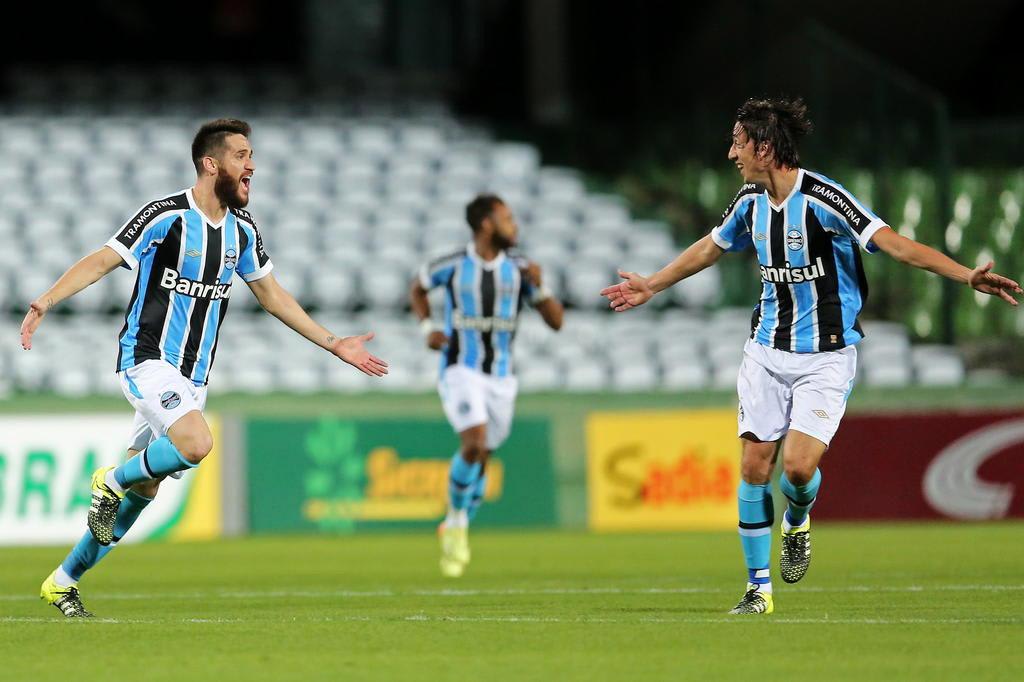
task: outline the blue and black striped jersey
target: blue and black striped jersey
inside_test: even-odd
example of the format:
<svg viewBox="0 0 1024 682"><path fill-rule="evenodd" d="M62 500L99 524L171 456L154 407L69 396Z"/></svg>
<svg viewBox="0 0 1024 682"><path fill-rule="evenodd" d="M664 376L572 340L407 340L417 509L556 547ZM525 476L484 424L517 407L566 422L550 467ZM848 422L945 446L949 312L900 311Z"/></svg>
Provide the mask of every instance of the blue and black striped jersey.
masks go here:
<svg viewBox="0 0 1024 682"><path fill-rule="evenodd" d="M445 332L450 341L442 351L441 370L457 363L494 376L502 377L512 375L512 344L517 326L518 316L524 302L533 302L539 291L522 274L529 264L528 260L516 251L501 252L493 261L483 261L471 242L467 247L438 258L422 266L419 273L420 283L425 290L445 286Z"/></svg>
<svg viewBox="0 0 1024 682"><path fill-rule="evenodd" d="M247 283L268 275L273 267L252 216L243 209L230 209L219 223L213 223L197 207L190 188L147 204L105 244L121 256L124 266L138 272L121 334L117 370L121 371L150 359L160 359L172 364L197 385L206 385L216 350L220 327L227 309L233 274L237 272Z"/></svg>
<svg viewBox="0 0 1024 682"><path fill-rule="evenodd" d="M724 214L722 222L710 232L714 242L723 249L737 251L753 245L757 253L763 286L760 300L755 312L751 338L762 345L799 353L836 350L859 342L864 336L857 319L867 298L868 288L858 247L869 253L878 251L871 239L877 230L887 224L838 183L820 174L800 169L792 193L778 206L772 204L764 188L754 184L744 185Z"/></svg>

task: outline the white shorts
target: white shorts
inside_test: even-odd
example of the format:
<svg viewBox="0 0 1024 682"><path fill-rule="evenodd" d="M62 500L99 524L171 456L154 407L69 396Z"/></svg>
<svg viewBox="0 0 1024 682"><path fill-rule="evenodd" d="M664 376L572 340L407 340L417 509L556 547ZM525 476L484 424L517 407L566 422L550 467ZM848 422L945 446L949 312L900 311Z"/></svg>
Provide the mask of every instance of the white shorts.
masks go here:
<svg viewBox="0 0 1024 682"><path fill-rule="evenodd" d="M510 432L518 386L516 377L495 377L461 365L453 365L443 370L438 386L443 408L449 422L457 433L482 424L486 425L486 447L490 450L495 450L506 440Z"/></svg>
<svg viewBox="0 0 1024 682"><path fill-rule="evenodd" d="M124 394L136 411L128 446L132 450L142 450L157 438L166 435L168 429L179 419L192 410L202 411L206 404L207 386L198 386L182 375L176 367L162 360L146 360L141 363L118 374Z"/></svg>
<svg viewBox="0 0 1024 682"><path fill-rule="evenodd" d="M828 445L839 427L855 378L857 352L853 346L834 351L810 353L792 353L765 346L749 339L744 346L744 357L739 373L737 385L739 399L738 436L749 432L760 441L777 441L791 429L807 434Z"/></svg>

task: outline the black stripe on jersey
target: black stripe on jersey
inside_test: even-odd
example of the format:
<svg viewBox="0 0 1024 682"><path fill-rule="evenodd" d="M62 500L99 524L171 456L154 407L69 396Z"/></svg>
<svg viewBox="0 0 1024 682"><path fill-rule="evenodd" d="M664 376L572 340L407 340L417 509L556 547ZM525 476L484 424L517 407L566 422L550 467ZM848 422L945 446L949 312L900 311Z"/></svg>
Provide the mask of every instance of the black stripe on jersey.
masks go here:
<svg viewBox="0 0 1024 682"><path fill-rule="evenodd" d="M854 246L853 252L856 270L861 299L861 310L863 310L868 298L869 290L868 283L864 269L860 249ZM862 338L865 336L859 322L859 318L854 321L853 329L860 334Z"/></svg>
<svg viewBox="0 0 1024 682"><path fill-rule="evenodd" d="M872 218L859 209L849 193L832 184L828 183L805 172L802 180L800 191L808 197L820 201L843 216L851 228L858 234L870 224Z"/></svg>
<svg viewBox="0 0 1024 682"><path fill-rule="evenodd" d="M492 319L494 315L495 292L494 275L494 270L481 269L481 313L483 318ZM490 328L480 334L484 349L483 359L481 368L484 374L492 374L494 355L493 332Z"/></svg>
<svg viewBox="0 0 1024 682"><path fill-rule="evenodd" d="M812 206L808 205L805 210L805 222L808 241L808 261L815 264L819 259L824 265L824 276L813 280L817 299L816 304L818 327L818 351L832 351L844 347L844 331L843 310L839 292L838 272L834 254L833 234L823 228Z"/></svg>
<svg viewBox="0 0 1024 682"><path fill-rule="evenodd" d="M190 377L196 363L204 331L206 327L206 318L212 301L208 298L196 298L193 303L192 310L189 321L189 332L183 348L181 370L183 376ZM204 266L200 281L209 284L218 283L222 266L222 246L224 229L210 229L205 225L207 245Z"/></svg>
<svg viewBox="0 0 1024 682"><path fill-rule="evenodd" d="M789 288L784 282L774 283L778 308L778 317L775 332L773 346L778 349L788 351L792 349L792 332L794 312L794 303L792 294ZM787 252L785 240L785 223L783 210L776 211L770 210L770 216L769 239L772 265L776 267L786 267L788 262L786 256Z"/></svg>
<svg viewBox="0 0 1024 682"><path fill-rule="evenodd" d="M209 359L206 370L206 378L203 385L208 384L216 353L219 342L219 332L227 311L229 300L228 298L222 298L220 304L220 308L217 331L217 336L211 349Z"/></svg>
<svg viewBox="0 0 1024 682"><path fill-rule="evenodd" d="M124 224L115 238L127 249L131 250L140 236L148 225L171 211L190 209L185 192L160 199L146 205L134 216Z"/></svg>
<svg viewBox="0 0 1024 682"><path fill-rule="evenodd" d="M232 207L231 211L236 215L236 217L251 226L255 237L255 245L254 250L256 258L256 268L259 269L268 263L270 259L265 250L261 234L259 229L251 214L247 210ZM238 254L244 253L245 247L244 245Z"/></svg>
<svg viewBox="0 0 1024 682"><path fill-rule="evenodd" d="M761 194L765 189L759 185L751 183L747 183L742 186L723 213L720 224L724 223L742 197L752 194ZM748 225L753 224L748 221Z"/></svg>
<svg viewBox="0 0 1024 682"><path fill-rule="evenodd" d="M170 291L160 286L159 282L165 267L177 270L184 222L180 216L172 225L166 237L156 250L140 313L138 337L134 355L136 365L145 359L161 359L161 337L169 306Z"/></svg>
<svg viewBox="0 0 1024 682"><path fill-rule="evenodd" d="M457 364L460 350L459 339L459 331L453 328L448 343L446 358L446 367ZM452 305L456 302L456 294L454 290L454 272L453 275L446 284L447 294Z"/></svg>

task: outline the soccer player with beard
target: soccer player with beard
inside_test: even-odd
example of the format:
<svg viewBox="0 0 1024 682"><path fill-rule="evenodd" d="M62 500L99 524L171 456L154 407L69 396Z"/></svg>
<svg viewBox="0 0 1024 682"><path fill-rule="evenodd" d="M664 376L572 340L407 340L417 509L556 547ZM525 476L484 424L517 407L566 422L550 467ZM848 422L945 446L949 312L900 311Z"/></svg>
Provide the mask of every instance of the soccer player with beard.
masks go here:
<svg viewBox="0 0 1024 682"><path fill-rule="evenodd" d="M519 312L526 301L536 308L548 326L557 331L563 323L563 306L544 285L540 267L515 251L519 229L510 208L496 195L485 194L477 197L467 205L466 218L474 236L467 246L423 265L410 290L411 306L431 349L441 351L439 391L446 416L462 442L451 461L448 512L439 529L441 544L440 570L447 577L460 577L470 560L467 526L481 504L486 486L486 461L509 435L517 389L512 363L512 348ZM428 291L443 286L446 294L444 328L437 328L431 320Z"/></svg>
<svg viewBox="0 0 1024 682"><path fill-rule="evenodd" d="M194 138L191 155L198 175L194 186L146 204L104 246L69 268L48 291L32 303L21 327L21 346L30 351L34 332L50 309L121 266L139 271L119 340L117 371L124 394L136 411L128 448L128 458L121 466L101 468L93 474L87 532L41 587L41 597L68 617L88 617L76 584L121 539L156 494L163 479L197 467L213 446L211 431L203 416L208 380L235 272L250 288L263 308L301 335L369 376L387 375L387 364L367 351L364 345L374 334L339 337L312 320L293 297L276 281L256 223L246 210L254 167L249 124L238 119L220 119L203 124Z"/></svg>
<svg viewBox="0 0 1024 682"><path fill-rule="evenodd" d="M1019 284L992 272L993 262L972 269L927 246L900 235L836 181L799 165L798 141L812 129L802 100L750 99L737 110L728 155L745 182L723 216L722 222L654 275L620 272L624 281L600 292L619 313L644 304L655 294L712 265L726 252L754 248L760 264L762 288L738 377L738 433L742 446L738 495L739 533L747 568L747 590L731 614L768 614L774 610L769 564L773 518L771 475L780 453L783 470L779 485L788 503L781 524L780 574L787 584L803 578L810 565L810 513L823 479L818 466L839 426L856 372L856 345L864 336L857 319L868 294L860 254L882 251L903 264L924 269L1015 305Z"/></svg>

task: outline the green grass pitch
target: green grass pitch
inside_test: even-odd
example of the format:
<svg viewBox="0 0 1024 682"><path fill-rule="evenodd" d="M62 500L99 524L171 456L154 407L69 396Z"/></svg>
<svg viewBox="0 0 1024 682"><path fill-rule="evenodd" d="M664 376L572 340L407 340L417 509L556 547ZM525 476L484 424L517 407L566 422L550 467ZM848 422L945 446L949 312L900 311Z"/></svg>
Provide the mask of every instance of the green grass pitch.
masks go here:
<svg viewBox="0 0 1024 682"><path fill-rule="evenodd" d="M431 535L385 534L348 537L262 537L202 544L155 544L121 547L81 584L86 603L99 617L90 621L69 621L36 598L39 584L64 554L65 548L0 549L0 680L43 682L95 679L168 680L639 680L816 679L839 680L1024 680L1024 572L1024 523L997 524L861 525L821 524L815 527L813 566L799 586L776 585L776 613L770 616L741 618L724 615L740 596L744 580L739 543L734 533L603 535L558 531L473 534L474 562L461 580L444 580L437 574L435 538Z"/></svg>

